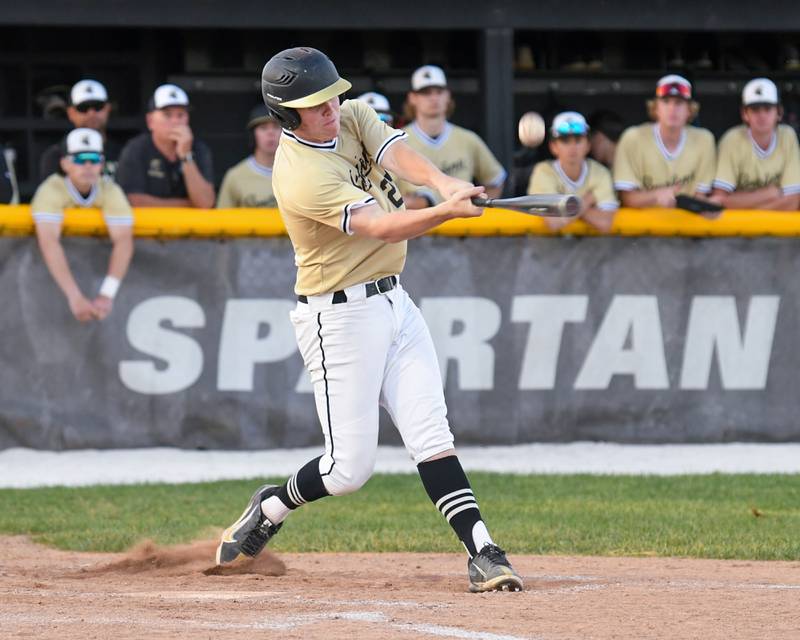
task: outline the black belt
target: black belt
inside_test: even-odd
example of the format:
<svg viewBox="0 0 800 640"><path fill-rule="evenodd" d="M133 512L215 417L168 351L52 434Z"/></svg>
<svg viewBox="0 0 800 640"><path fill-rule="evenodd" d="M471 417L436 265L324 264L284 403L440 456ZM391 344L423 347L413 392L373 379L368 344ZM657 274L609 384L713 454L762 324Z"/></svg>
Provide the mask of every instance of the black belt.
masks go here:
<svg viewBox="0 0 800 640"><path fill-rule="evenodd" d="M366 283L365 287L366 291L366 297L368 298L375 295L387 293L396 287L398 281L396 276L388 276L373 282ZM332 304L346 303L348 300L344 289L333 292ZM300 303L308 303L308 299L306 295L300 294L297 298Z"/></svg>

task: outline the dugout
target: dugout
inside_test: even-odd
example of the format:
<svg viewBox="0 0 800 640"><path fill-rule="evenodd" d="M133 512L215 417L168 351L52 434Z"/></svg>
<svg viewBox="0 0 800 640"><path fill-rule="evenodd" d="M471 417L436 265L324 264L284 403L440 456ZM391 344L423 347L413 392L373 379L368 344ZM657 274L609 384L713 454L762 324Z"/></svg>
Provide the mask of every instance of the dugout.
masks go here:
<svg viewBox="0 0 800 640"><path fill-rule="evenodd" d="M475 1L397 4L306 2L300 3L176 0L167 4L150 0L110 4L101 0L34 0L5 5L0 17L0 142L18 151L17 170L24 201L36 188L39 156L46 147L60 139L69 123L59 115L58 101L80 77L94 77L107 85L115 110L108 129L111 137L124 141L144 128L143 108L154 86L168 80L182 85L194 98L193 128L213 148L217 181L246 151L245 117L259 97L258 74L272 52L303 42L326 50L354 85L354 94L375 88L387 94L399 112L412 70L424 62L445 66L458 107L453 121L478 131L507 168L514 162L516 119L530 108L549 115L569 106L588 113L602 107L618 112L627 124L645 119L644 103L660 74L676 71L690 77L702 107L700 122L717 134L737 122L739 91L748 78L766 74L779 84L787 110L785 121L797 127L800 111L800 6L784 0L771 2L768 11L756 3L712 1L600 2L511 0L489 3Z"/></svg>

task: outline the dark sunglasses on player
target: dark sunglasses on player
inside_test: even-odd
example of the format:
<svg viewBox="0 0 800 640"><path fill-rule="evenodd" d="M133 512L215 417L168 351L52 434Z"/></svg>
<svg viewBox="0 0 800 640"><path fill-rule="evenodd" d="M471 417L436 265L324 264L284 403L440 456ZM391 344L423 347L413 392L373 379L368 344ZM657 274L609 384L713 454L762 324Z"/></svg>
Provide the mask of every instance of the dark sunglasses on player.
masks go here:
<svg viewBox="0 0 800 640"><path fill-rule="evenodd" d="M106 105L108 103L101 101L85 101L75 106L76 110L82 113L86 113L91 110L98 111L102 110Z"/></svg>
<svg viewBox="0 0 800 640"><path fill-rule="evenodd" d="M554 137L573 136L583 136L587 135L587 126L581 122L575 121L566 121L561 123L553 130Z"/></svg>
<svg viewBox="0 0 800 640"><path fill-rule="evenodd" d="M82 165L86 164L90 164L94 165L102 163L104 158L102 154L95 152L80 152L82 153L72 154L72 161L76 164Z"/></svg>

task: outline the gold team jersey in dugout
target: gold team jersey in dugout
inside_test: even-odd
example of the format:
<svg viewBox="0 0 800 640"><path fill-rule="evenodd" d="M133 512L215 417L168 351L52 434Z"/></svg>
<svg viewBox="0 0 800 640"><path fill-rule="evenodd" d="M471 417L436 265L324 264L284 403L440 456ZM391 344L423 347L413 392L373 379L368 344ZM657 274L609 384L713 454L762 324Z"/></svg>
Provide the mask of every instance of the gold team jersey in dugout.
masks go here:
<svg viewBox="0 0 800 640"><path fill-rule="evenodd" d="M355 209L377 203L385 212L404 210L404 203L391 175L380 165L386 150L394 143L406 137L404 132L390 127L381 121L371 107L359 100L347 100L341 106L340 134L329 142L317 143L304 140L290 131L284 130L276 155L272 183L278 206L294 248L297 268L296 294L316 295L342 289L352 285L400 273L405 263L406 242L388 243L372 238L352 235L350 220Z"/></svg>
<svg viewBox="0 0 800 640"><path fill-rule="evenodd" d="M800 193L800 149L795 131L789 125L779 125L768 148L763 150L755 141L746 125L739 125L726 132L721 139L719 145L717 169L713 187L729 192L736 190L750 191L772 185L781 187L784 195L788 195Z"/></svg>
<svg viewBox="0 0 800 640"><path fill-rule="evenodd" d="M581 173L577 180L573 181L564 172L558 160L539 162L534 168L529 182L528 189L528 194L573 194L583 197L590 193L594 195L597 203L596 208L609 212L617 210L619 206L614 190L611 175L607 168L593 159L586 159L583 164Z"/></svg>
<svg viewBox="0 0 800 640"><path fill-rule="evenodd" d="M272 169L258 163L252 155L237 164L226 172L221 186L217 203L217 208L272 208L277 206L272 187Z"/></svg>
<svg viewBox="0 0 800 640"><path fill-rule="evenodd" d="M715 170L715 141L711 131L692 126L684 127L678 147L673 153L664 146L657 123L645 123L627 129L621 137L616 150L613 169L614 187L619 191L648 190L681 184L679 193L693 195L697 192L703 194L710 192Z"/></svg>
<svg viewBox="0 0 800 640"><path fill-rule="evenodd" d="M31 211L36 222L63 223L63 209L81 207L101 209L107 226L118 225L131 226L133 222L133 212L121 187L109 179L101 177L86 196L82 195L67 177L52 173L38 188L31 203Z"/></svg>
<svg viewBox="0 0 800 640"><path fill-rule="evenodd" d="M427 135L416 123L412 123L403 129L408 135L407 143L416 151L427 158L439 169L448 176L490 187L496 187L504 182L507 174L502 165L498 162L482 139L474 132L447 122L441 135L434 139ZM441 195L433 190L413 185L402 180L400 184L402 194L421 194L429 198L434 204L442 201Z"/></svg>

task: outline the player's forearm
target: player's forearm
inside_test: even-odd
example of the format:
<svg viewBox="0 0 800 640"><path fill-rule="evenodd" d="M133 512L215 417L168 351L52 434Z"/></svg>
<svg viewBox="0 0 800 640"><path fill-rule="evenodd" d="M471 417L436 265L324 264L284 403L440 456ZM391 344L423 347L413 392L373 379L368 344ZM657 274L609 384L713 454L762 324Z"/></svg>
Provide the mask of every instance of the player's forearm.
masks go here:
<svg viewBox="0 0 800 640"><path fill-rule="evenodd" d="M615 211L604 211L596 207L589 207L581 216L587 223L602 233L607 233L611 232Z"/></svg>
<svg viewBox="0 0 800 640"><path fill-rule="evenodd" d="M723 205L729 209L757 209L766 208L768 204L781 197L775 187L770 186L750 191L734 191L724 196Z"/></svg>
<svg viewBox="0 0 800 640"><path fill-rule="evenodd" d="M433 207L409 211L384 212L380 210L376 210L369 212L359 212L353 216L350 225L351 230L358 235L364 235L389 243L400 242L417 237L434 228L452 217L441 204Z"/></svg>
<svg viewBox="0 0 800 640"><path fill-rule="evenodd" d="M45 236L37 232L37 238L42 255L49 272L67 299L69 300L81 295L80 289L71 272L59 239L56 237Z"/></svg>
<svg viewBox="0 0 800 640"><path fill-rule="evenodd" d="M441 180L446 179L445 175L425 157L415 151L402 140L391 145L384 155L382 163L384 167L404 180L413 184L430 187L435 189Z"/></svg>
<svg viewBox="0 0 800 640"><path fill-rule="evenodd" d="M761 209L780 211L797 211L800 204L800 195L785 195L771 200L761 205Z"/></svg>
<svg viewBox="0 0 800 640"><path fill-rule="evenodd" d="M205 179L194 162L183 163L183 176L189 199L194 207L201 208L214 208L215 196L213 185Z"/></svg>
<svg viewBox="0 0 800 640"><path fill-rule="evenodd" d="M623 206L628 207L637 208L658 207L658 195L655 190L634 190L632 191L621 191L620 196Z"/></svg>
<svg viewBox="0 0 800 640"><path fill-rule="evenodd" d="M162 198L142 193L128 193L126 195L131 206L138 207L188 207L192 206L191 201L187 198Z"/></svg>
<svg viewBox="0 0 800 640"><path fill-rule="evenodd" d="M123 233L112 239L113 243L112 251L109 260L108 275L113 277L119 280L123 280L128 270L134 251L134 246L132 234L129 230L128 233Z"/></svg>

